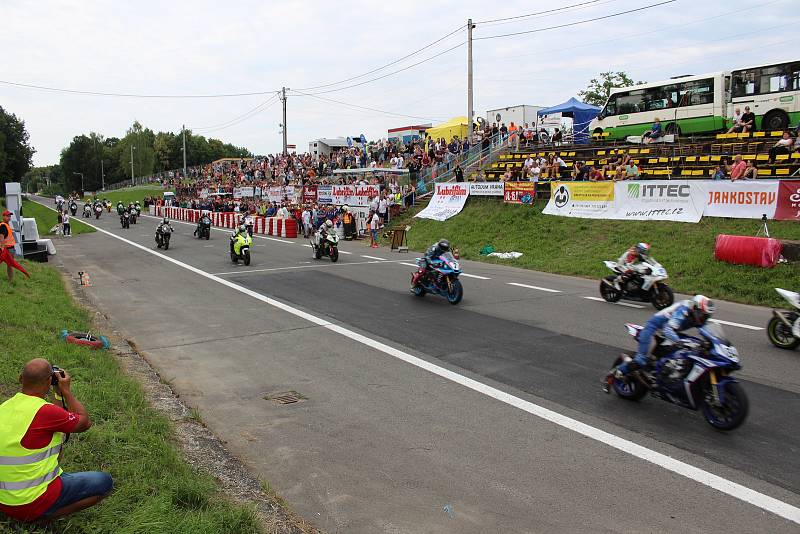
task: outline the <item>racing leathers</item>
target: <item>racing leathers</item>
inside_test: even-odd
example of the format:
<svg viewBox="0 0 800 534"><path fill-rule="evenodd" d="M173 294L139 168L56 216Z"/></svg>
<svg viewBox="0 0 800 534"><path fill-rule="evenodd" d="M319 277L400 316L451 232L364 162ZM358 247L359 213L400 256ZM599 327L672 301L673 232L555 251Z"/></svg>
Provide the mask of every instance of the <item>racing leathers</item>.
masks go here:
<svg viewBox="0 0 800 534"><path fill-rule="evenodd" d="M636 355L631 362L623 362L616 368L622 376L626 375L631 371L646 366L649 359L649 349L652 338L660 330L664 337L674 343L676 350L682 343L683 338L679 333L692 328L702 327L704 323L698 322L694 313L694 304L691 299L677 302L671 306L656 313L639 333L638 338L639 343Z"/></svg>
<svg viewBox="0 0 800 534"><path fill-rule="evenodd" d="M622 289L626 281L636 274L643 275L647 267L643 266L644 261L650 263L653 261L649 256L639 253L634 246L623 253L617 261L622 271L615 281L616 289Z"/></svg>

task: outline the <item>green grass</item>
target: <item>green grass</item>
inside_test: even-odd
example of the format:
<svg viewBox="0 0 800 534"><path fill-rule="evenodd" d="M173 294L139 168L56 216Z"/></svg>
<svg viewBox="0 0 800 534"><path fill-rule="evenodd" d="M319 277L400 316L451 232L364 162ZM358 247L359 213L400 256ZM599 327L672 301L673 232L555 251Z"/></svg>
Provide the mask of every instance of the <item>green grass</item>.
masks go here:
<svg viewBox="0 0 800 534"><path fill-rule="evenodd" d="M40 236L44 236L48 234L54 235L49 231L58 223L58 215L55 211L32 201L23 200L23 213L25 217L34 217L37 222L37 226ZM88 226L79 220L82 212L82 205L76 215L70 218L70 230L73 235L95 232L95 229Z"/></svg>
<svg viewBox="0 0 800 534"><path fill-rule="evenodd" d="M517 266L541 271L599 279L608 272L602 261L617 259L628 246L641 241L651 243L654 257L667 268L673 289L685 293L702 293L715 298L760 305L782 305L783 301L773 288L778 287L797 290L800 279L800 264L781 264L772 269L728 264L714 260L714 242L717 234L754 235L761 222L754 220L728 219L705 217L698 224L670 222L593 220L541 215L542 201L533 207L508 204L488 199L470 199L462 213L444 222L421 219L394 221L396 225L407 223L413 225L407 236L412 249L421 251L440 238L448 238L454 247L459 248L462 258ZM800 224L789 221L769 221L771 237L800 240ZM490 244L499 252L518 251L524 254L518 260L499 260L479 255L480 248Z"/></svg>
<svg viewBox="0 0 800 534"><path fill-rule="evenodd" d="M140 201L141 203L146 196L152 196L158 198L163 198L163 192L170 190L155 186L138 186L134 187L112 191L98 192L97 196L101 199L108 198L115 206L119 200L126 205L131 202Z"/></svg>
<svg viewBox="0 0 800 534"><path fill-rule="evenodd" d="M103 470L111 473L115 482L114 492L99 505L56 522L54 532L93 533L247 533L262 531L252 508L233 504L220 495L212 478L194 471L183 459L175 443L172 427L168 419L151 408L139 384L122 373L115 359L108 353L65 344L57 338L60 330L85 331L90 327L89 314L72 300L65 290L61 276L55 269L44 265L25 262L32 278L28 280L18 276L10 287L3 276L0 282L0 401L4 400L18 391L17 378L24 363L35 357L43 357L71 372L75 396L84 403L95 425L86 433L73 435L65 447L63 467L68 472L84 470ZM24 532L15 529L12 522L0 518L0 532ZM42 532L39 528L29 527L29 532Z"/></svg>

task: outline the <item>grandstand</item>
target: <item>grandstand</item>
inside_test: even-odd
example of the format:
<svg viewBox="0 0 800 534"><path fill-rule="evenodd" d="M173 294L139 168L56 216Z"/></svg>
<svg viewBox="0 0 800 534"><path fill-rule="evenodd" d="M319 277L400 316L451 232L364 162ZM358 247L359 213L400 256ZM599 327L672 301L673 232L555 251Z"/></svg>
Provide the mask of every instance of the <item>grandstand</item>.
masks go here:
<svg viewBox="0 0 800 534"><path fill-rule="evenodd" d="M507 171L518 172L521 178L524 163L528 156L545 157L552 155L560 156L571 170L577 161L601 169L614 156L629 155L640 171L640 179L710 179L721 163L731 163L735 155L741 154L744 161L752 161L758 169L758 179L786 178L800 174L800 153L782 154L777 155L774 163L770 164L768 151L784 131L762 132L721 134L701 137L681 138L678 142L643 145L608 141L601 135L595 135L591 145L536 146L517 150L505 149L495 161L482 168L487 181L499 181ZM613 178L615 171L606 170L605 179Z"/></svg>

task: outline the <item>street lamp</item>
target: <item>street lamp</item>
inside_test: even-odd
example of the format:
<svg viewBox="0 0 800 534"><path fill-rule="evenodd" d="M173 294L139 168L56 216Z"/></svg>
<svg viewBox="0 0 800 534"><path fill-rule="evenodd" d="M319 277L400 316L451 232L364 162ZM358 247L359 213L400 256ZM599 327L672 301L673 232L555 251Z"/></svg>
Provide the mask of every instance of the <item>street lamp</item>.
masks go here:
<svg viewBox="0 0 800 534"><path fill-rule="evenodd" d="M81 179L81 193L83 196L84 190L84 177L83 173L77 172L73 172L73 175L80 175Z"/></svg>

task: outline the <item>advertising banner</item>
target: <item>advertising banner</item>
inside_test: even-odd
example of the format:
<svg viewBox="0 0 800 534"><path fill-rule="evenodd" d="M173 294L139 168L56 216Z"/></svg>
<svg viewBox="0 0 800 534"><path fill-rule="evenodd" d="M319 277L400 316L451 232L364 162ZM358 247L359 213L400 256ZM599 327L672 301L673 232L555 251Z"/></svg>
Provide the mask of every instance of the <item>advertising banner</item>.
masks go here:
<svg viewBox="0 0 800 534"><path fill-rule="evenodd" d="M461 212L469 195L469 184L465 183L436 183L434 193L427 207L415 215L415 217L426 218L441 221L448 219Z"/></svg>
<svg viewBox="0 0 800 534"><path fill-rule="evenodd" d="M535 183L531 182L504 182L504 202L508 203L527 204L531 204L532 205L535 199Z"/></svg>
<svg viewBox="0 0 800 534"><path fill-rule="evenodd" d="M684 222L699 222L704 211L706 200L706 192L705 183L701 181L677 180L661 181L652 180L644 182L630 182L624 181L615 183L615 196L616 212L612 218L622 220L664 220Z"/></svg>
<svg viewBox="0 0 800 534"><path fill-rule="evenodd" d="M583 218L591 218L604 219L613 218L615 211L614 195L615 191L614 182L551 182L551 196L543 212L544 214Z"/></svg>
<svg viewBox="0 0 800 534"><path fill-rule="evenodd" d="M331 204L333 201L332 194L333 186L329 185L317 185L317 199L318 203L323 204Z"/></svg>
<svg viewBox="0 0 800 534"><path fill-rule="evenodd" d="M380 191L379 186L375 185L332 185L332 203L336 205L361 206L368 206L371 198L379 195Z"/></svg>
<svg viewBox="0 0 800 534"><path fill-rule="evenodd" d="M312 204L317 202L317 185L304 185L303 188L302 198L302 202L306 204Z"/></svg>
<svg viewBox="0 0 800 534"><path fill-rule="evenodd" d="M233 187L233 198L250 198L254 196L254 192L253 187Z"/></svg>
<svg viewBox="0 0 800 534"><path fill-rule="evenodd" d="M729 182L720 180L704 182L707 194L704 216L761 219L765 214L768 219L774 218L777 205L779 182L766 180Z"/></svg>
<svg viewBox="0 0 800 534"><path fill-rule="evenodd" d="M266 197L269 201L274 202L278 202L282 201L282 194L280 186L273 186L266 189Z"/></svg>
<svg viewBox="0 0 800 534"><path fill-rule="evenodd" d="M779 186L777 206L775 214L775 219L782 220L787 220L800 221L800 180L781 181Z"/></svg>
<svg viewBox="0 0 800 534"><path fill-rule="evenodd" d="M473 196L504 196L504 186L503 182L475 182L469 184L469 194Z"/></svg>

